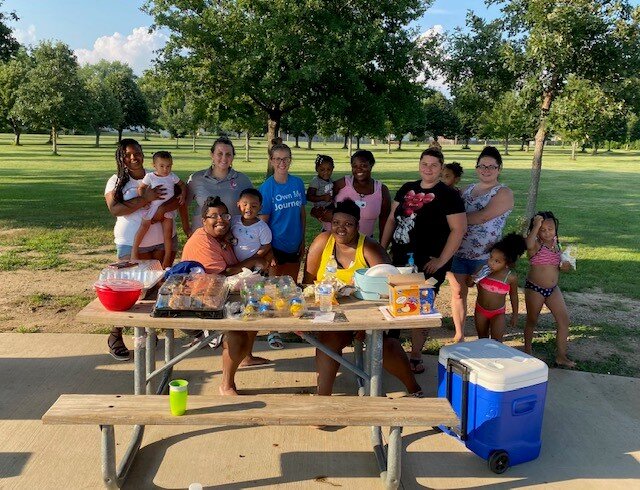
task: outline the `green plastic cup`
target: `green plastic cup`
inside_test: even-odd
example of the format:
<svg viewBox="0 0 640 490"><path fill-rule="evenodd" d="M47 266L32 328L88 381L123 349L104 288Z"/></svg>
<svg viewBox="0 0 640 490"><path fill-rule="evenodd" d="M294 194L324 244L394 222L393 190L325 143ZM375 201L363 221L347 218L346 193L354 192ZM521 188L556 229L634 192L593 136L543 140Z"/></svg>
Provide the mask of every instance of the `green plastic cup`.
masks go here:
<svg viewBox="0 0 640 490"><path fill-rule="evenodd" d="M170 381L169 386L169 398L171 415L180 416L186 412L188 392L188 381L180 379Z"/></svg>

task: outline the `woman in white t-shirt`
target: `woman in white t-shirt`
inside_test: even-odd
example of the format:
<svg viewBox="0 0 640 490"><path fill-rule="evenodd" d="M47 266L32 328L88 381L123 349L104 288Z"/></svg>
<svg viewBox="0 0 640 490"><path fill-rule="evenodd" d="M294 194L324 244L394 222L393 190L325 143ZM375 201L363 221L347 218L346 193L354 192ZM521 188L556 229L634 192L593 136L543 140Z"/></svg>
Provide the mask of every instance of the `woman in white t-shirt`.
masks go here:
<svg viewBox="0 0 640 490"><path fill-rule="evenodd" d="M118 144L115 155L117 166L117 172L107 182L104 193L107 206L111 214L116 217L114 235L118 260L126 260L130 258L135 235L140 226L144 210L152 201L163 198L167 190L163 187L147 187L142 194L138 196L138 188L147 171L143 168L144 156L141 145L135 139L123 139ZM165 213L177 209L178 203L176 198L163 203L158 209L154 221L140 245L139 259L156 259L162 261L164 254L164 244L162 228L160 222ZM130 359L130 354L123 341L121 328L114 327L109 335L108 342L110 353L115 359L124 361ZM174 229L173 241L174 259L177 248L177 236Z"/></svg>

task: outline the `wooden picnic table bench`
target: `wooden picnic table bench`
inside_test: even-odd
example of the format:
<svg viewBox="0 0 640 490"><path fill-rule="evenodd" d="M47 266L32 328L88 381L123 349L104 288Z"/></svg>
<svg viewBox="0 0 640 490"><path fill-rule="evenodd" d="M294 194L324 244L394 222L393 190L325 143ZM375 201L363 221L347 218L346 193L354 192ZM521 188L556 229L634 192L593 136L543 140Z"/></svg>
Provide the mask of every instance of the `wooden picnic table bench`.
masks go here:
<svg viewBox="0 0 640 490"><path fill-rule="evenodd" d="M102 431L103 447L102 455L104 482L107 488L119 488L122 482L116 477L115 458L115 425L256 426L390 426L387 463L388 473L381 474L387 488L397 488L399 483L402 448L401 433L404 426L430 427L440 425L454 426L457 422L457 417L446 399L404 397L392 399L384 397L328 396L296 395L263 395L232 397L215 395L189 395L187 412L182 416L171 416L167 395L90 395L67 394L61 395L42 418L44 424L58 425L63 424L99 425Z"/></svg>

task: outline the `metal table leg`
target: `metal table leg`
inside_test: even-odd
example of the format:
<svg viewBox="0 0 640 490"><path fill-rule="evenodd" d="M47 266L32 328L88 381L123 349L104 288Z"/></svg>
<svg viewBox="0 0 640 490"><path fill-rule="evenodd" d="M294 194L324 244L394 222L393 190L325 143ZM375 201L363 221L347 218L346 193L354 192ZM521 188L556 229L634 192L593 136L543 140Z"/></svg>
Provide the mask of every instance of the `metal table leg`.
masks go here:
<svg viewBox="0 0 640 490"><path fill-rule="evenodd" d="M402 427L391 427L388 447L386 451L380 426L371 426L371 441L374 453L379 466L381 479L387 489L397 489L400 483L400 478L402 447L402 440L401 435ZM369 391L369 396L382 396L383 343L383 331L379 330L367 331L367 357L370 376Z"/></svg>

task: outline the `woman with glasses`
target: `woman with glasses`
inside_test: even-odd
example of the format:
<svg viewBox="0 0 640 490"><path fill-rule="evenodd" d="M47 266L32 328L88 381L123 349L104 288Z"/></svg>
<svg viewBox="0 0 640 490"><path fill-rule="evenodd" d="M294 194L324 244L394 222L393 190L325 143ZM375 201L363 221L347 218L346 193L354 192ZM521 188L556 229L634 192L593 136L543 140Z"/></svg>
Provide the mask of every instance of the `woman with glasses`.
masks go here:
<svg viewBox="0 0 640 490"><path fill-rule="evenodd" d="M184 246L182 254L182 260L192 260L201 263L204 267L206 272L227 275L237 274L245 267L250 269L254 267L267 268L264 257L254 256L240 262L236 258L232 246L225 238L230 229L231 216L227 207L218 196L207 198L202 208L201 218L203 225L193 233ZM240 364L250 353L257 332L246 332L228 332L224 334L223 349L223 364L222 383L219 389L220 395L238 395L234 378Z"/></svg>
<svg viewBox="0 0 640 490"><path fill-rule="evenodd" d="M462 197L464 201L468 226L459 249L456 253L450 271L447 276L451 287L451 307L455 330L454 342L464 341L464 324L467 313L468 282L476 271L487 262L490 248L501 238L506 221L514 206L513 192L506 186L498 182L502 167L502 158L499 151L494 146L486 146L478 157L476 167L478 182L470 185L463 190Z"/></svg>
<svg viewBox="0 0 640 490"><path fill-rule="evenodd" d="M285 144L280 143L273 146L269 152L270 163L274 172L261 186L259 190L263 197L262 207L260 211L260 218L268 224L272 232L272 249L273 257L270 269L270 275L289 275L297 283L301 259L305 251L306 206L306 190L301 178L289 174L292 158L291 149Z"/></svg>
<svg viewBox="0 0 640 490"><path fill-rule="evenodd" d="M395 266L404 266L409 264L409 258L411 253L418 271L424 272L425 278L436 278L435 292L437 293L450 267L452 258L459 246L466 229L466 220L465 209L460 194L439 180L445 160L442 152L436 148L431 147L422 152L419 162L419 179L403 184L396 194L392 203L391 212L385 226L381 244L386 248L390 243L393 262ZM422 351L426 337L426 330L412 329L412 350L410 356L411 369L417 374L424 372L425 368L422 359Z"/></svg>

